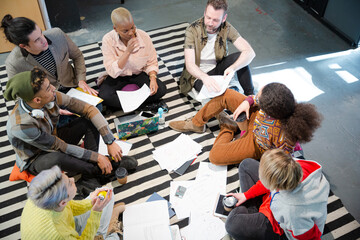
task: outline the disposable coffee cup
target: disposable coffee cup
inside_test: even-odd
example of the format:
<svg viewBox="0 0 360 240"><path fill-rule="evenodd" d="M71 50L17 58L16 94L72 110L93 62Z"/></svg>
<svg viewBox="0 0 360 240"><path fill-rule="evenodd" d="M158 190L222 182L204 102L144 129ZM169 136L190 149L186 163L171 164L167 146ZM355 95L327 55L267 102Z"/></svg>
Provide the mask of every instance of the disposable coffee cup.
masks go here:
<svg viewBox="0 0 360 240"><path fill-rule="evenodd" d="M126 169L122 167L120 167L115 171L115 175L117 179L117 181L121 184L126 184L127 180L128 173Z"/></svg>
<svg viewBox="0 0 360 240"><path fill-rule="evenodd" d="M238 117L236 120L237 123L240 130L243 131L247 131L248 125L247 116L246 118L246 113L244 112L242 112Z"/></svg>
<svg viewBox="0 0 360 240"><path fill-rule="evenodd" d="M225 211L226 211L230 212L235 206L237 202L237 199L235 197L231 196L226 197L226 195L223 199L223 204Z"/></svg>

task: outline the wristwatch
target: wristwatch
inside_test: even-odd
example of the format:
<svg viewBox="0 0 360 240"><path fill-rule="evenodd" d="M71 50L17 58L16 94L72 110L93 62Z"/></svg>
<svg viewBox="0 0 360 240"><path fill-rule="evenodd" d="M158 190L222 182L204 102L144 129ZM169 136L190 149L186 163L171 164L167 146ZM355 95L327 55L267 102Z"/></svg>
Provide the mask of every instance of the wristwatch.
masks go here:
<svg viewBox="0 0 360 240"><path fill-rule="evenodd" d="M116 139L114 137L113 139L108 141L109 142L106 142L107 145L111 145Z"/></svg>

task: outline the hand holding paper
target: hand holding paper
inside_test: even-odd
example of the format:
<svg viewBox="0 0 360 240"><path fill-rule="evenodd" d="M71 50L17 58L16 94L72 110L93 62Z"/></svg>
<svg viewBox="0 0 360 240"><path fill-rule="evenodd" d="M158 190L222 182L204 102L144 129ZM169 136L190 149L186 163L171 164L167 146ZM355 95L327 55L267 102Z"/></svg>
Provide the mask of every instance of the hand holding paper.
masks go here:
<svg viewBox="0 0 360 240"><path fill-rule="evenodd" d="M224 80L224 76L220 75L214 75L210 77L215 80L218 85L219 87L220 85L220 91L215 92L211 91L205 86L206 87L203 86L200 91L196 98L199 101L207 98L211 98L222 95L224 93L228 86L231 80L234 75L234 72L231 73L229 73Z"/></svg>

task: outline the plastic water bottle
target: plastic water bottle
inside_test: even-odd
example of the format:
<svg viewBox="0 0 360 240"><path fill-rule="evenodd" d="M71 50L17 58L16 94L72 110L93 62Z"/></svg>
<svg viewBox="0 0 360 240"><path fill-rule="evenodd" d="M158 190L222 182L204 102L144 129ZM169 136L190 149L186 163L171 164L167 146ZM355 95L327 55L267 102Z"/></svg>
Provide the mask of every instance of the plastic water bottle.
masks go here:
<svg viewBox="0 0 360 240"><path fill-rule="evenodd" d="M165 118L163 109L161 108L162 107L158 108L159 124L160 125L164 125L165 123Z"/></svg>

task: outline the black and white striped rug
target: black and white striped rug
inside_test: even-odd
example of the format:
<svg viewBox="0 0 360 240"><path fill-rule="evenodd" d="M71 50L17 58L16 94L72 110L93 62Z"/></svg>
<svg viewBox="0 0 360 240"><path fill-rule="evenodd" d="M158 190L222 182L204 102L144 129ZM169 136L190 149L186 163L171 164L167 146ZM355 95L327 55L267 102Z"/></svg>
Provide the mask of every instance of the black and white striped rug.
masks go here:
<svg viewBox="0 0 360 240"><path fill-rule="evenodd" d="M152 134L140 136L129 140L133 145L130 155L134 155L138 159L139 165L136 172L128 176L128 183L122 186L115 182L108 184L114 187L116 201L123 201L127 204L140 203L146 201L149 196L155 192L169 200L170 182L174 180L190 180L195 178L200 161L208 161L208 155L219 129L217 120L213 120L208 123L207 131L202 134L190 134L190 137L203 146L202 152L198 157L195 163L188 169L184 175L180 176L175 173L168 174L166 170L161 170L158 164L152 157L152 151L156 148L175 139L180 134L167 127ZM167 86L168 91L164 98L169 107L169 112L166 116L166 121L177 119L181 120L193 115L201 108L201 104L178 93L178 79L181 73L184 63L183 46L185 29L189 23L183 23L163 28L148 31L157 51L160 71L158 76ZM6 133L6 124L8 113L14 106L14 102L5 102L3 95L7 80L5 66L0 66L0 176L0 239L20 239L20 216L26 200L27 184L23 181L9 182L8 178L15 161L15 155L8 141ZM323 239L360 239L360 225L344 207L340 199L331 193L328 202L328 214ZM91 86L95 86L94 81L104 69L102 59L101 42L80 47L84 55L87 71L87 80ZM239 181L236 167L228 166L227 191L232 191L239 187ZM188 219L177 221L176 216L171 219L172 224L176 223L182 228L188 224ZM106 116L111 128L115 133L114 119L116 114Z"/></svg>

